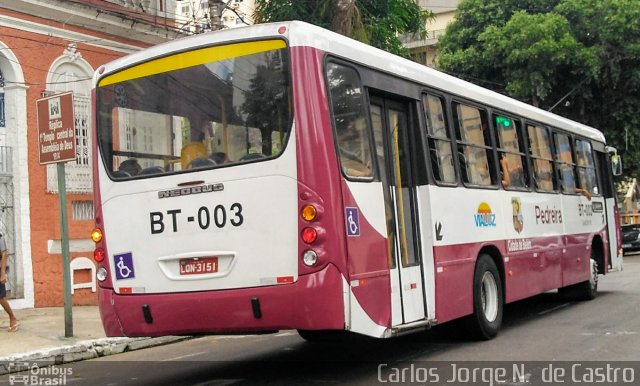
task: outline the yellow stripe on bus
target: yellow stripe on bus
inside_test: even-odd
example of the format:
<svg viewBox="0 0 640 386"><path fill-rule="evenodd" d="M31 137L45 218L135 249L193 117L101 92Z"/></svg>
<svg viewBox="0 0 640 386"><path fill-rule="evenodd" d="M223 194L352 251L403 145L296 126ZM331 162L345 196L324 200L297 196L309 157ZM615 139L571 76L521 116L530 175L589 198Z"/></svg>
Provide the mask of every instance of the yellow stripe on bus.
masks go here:
<svg viewBox="0 0 640 386"><path fill-rule="evenodd" d="M242 43L204 48L177 54L153 60L119 72L101 79L98 84L100 87L148 76L177 70L204 64L268 51L278 49L285 48L287 44L282 40L267 40Z"/></svg>

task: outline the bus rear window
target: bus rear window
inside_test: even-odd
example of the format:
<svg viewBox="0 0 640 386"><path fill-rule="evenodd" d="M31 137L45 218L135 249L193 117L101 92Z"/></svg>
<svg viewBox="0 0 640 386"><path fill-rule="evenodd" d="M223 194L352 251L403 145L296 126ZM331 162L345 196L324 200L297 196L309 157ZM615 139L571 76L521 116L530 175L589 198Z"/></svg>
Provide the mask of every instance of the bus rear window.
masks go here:
<svg viewBox="0 0 640 386"><path fill-rule="evenodd" d="M114 179L129 179L138 176L161 175L177 172L185 172L260 161L276 157L283 151L291 130L292 118L288 51L283 40L269 40L203 48L154 59L106 76L99 81L96 98L98 138L100 150L109 175Z"/></svg>

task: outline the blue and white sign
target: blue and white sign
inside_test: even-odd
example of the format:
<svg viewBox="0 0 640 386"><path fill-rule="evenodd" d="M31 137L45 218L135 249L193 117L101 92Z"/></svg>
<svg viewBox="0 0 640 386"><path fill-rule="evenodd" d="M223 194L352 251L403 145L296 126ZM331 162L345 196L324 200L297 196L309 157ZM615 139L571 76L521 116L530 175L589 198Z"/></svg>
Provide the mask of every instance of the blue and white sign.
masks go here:
<svg viewBox="0 0 640 386"><path fill-rule="evenodd" d="M115 274L117 280L131 279L135 277L133 261L132 252L114 255Z"/></svg>
<svg viewBox="0 0 640 386"><path fill-rule="evenodd" d="M345 212L346 223L347 233L348 236L360 236L359 215L358 208L346 207Z"/></svg>

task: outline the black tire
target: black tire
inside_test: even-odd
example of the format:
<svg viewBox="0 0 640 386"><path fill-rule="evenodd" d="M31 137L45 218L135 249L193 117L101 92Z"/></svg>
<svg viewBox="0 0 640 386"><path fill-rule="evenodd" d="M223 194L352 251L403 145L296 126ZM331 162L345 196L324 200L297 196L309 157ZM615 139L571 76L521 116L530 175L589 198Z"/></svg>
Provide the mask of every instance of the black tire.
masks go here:
<svg viewBox="0 0 640 386"><path fill-rule="evenodd" d="M591 300L597 297L598 273L598 267L594 252L592 247L592 251L590 261L590 279L576 284L561 288L558 291L563 298L571 300L580 300L582 301Z"/></svg>
<svg viewBox="0 0 640 386"><path fill-rule="evenodd" d="M350 335L348 331L340 330L297 330L298 334L305 340L311 342L338 342L347 339Z"/></svg>
<svg viewBox="0 0 640 386"><path fill-rule="evenodd" d="M474 313L470 319L470 331L475 339L488 340L494 338L499 332L502 322L504 303L503 291L502 287L501 278L495 263L491 257L483 254L478 258L474 272L473 285L473 299Z"/></svg>

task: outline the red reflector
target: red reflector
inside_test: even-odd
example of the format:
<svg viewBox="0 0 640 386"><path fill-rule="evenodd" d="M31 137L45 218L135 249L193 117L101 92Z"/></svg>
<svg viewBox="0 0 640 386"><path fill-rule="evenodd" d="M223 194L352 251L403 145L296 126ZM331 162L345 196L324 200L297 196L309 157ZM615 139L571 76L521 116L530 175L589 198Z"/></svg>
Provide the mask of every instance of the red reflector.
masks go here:
<svg viewBox="0 0 640 386"><path fill-rule="evenodd" d="M311 244L315 242L317 238L317 232L314 228L308 227L304 228L302 232L302 236L301 236L303 241L308 244Z"/></svg>
<svg viewBox="0 0 640 386"><path fill-rule="evenodd" d="M285 26L281 26L280 28L279 26L278 33L280 34L284 34L286 32L287 28Z"/></svg>
<svg viewBox="0 0 640 386"><path fill-rule="evenodd" d="M105 257L105 253L103 249L101 248L96 248L94 251L94 260L98 262L102 262L103 261Z"/></svg>
<svg viewBox="0 0 640 386"><path fill-rule="evenodd" d="M417 284L415 283L411 283L410 286L411 289L415 289L417 288Z"/></svg>
<svg viewBox="0 0 640 386"><path fill-rule="evenodd" d="M132 292L132 288L130 287L121 287L119 290L120 293L123 294L131 294Z"/></svg>
<svg viewBox="0 0 640 386"><path fill-rule="evenodd" d="M294 276L286 276L284 277L277 277L277 283L280 284L288 284L293 283L294 278L292 277Z"/></svg>

